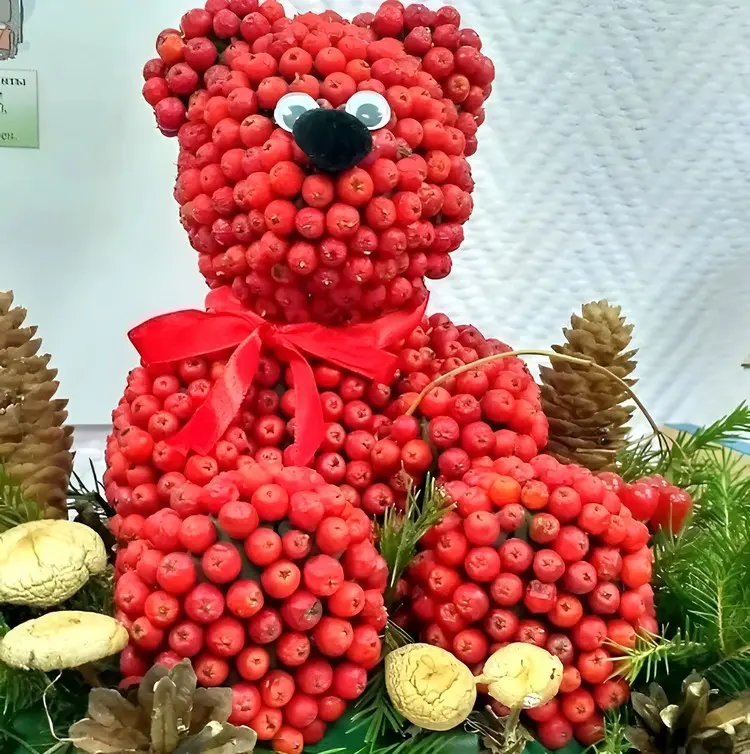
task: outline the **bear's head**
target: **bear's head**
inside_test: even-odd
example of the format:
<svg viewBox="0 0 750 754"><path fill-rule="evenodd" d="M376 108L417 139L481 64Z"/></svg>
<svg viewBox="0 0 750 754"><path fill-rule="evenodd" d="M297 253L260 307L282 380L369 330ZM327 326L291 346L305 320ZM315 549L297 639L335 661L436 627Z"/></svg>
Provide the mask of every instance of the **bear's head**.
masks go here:
<svg viewBox="0 0 750 754"><path fill-rule="evenodd" d="M462 28L459 12L449 6L436 11L389 0L374 13L362 13L349 22L331 10L288 18L278 0L208 0L205 7L184 14L179 30L164 30L156 41L159 57L145 64L144 96L154 109L161 132L178 138L180 149L175 197L181 207L181 220L199 257L199 268L211 287L229 285L244 304L271 321L338 323L373 319L385 312L411 306L425 297L424 278L443 278L451 271L451 253L463 242L463 223L471 216L473 183L467 158L477 150L476 131L484 119L483 105L490 92L495 70L474 30Z"/></svg>

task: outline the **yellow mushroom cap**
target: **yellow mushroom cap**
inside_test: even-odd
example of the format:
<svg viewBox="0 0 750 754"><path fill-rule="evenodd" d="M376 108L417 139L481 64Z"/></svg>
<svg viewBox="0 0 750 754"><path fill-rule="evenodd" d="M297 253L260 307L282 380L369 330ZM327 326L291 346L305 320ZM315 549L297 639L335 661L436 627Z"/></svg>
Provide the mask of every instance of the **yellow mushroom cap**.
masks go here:
<svg viewBox="0 0 750 754"><path fill-rule="evenodd" d="M493 653L486 662L482 674L476 681L487 685L490 696L510 708L530 708L542 705L554 697L558 692L562 678L563 668L561 661L546 650L535 645L520 642L510 644Z"/></svg>
<svg viewBox="0 0 750 754"><path fill-rule="evenodd" d="M82 524L63 520L40 520L18 525L0 534L0 603L47 607L61 603L77 592L88 580L90 576L104 571L107 563L105 546L100 536L92 529Z"/></svg>
<svg viewBox="0 0 750 754"><path fill-rule="evenodd" d="M385 672L386 688L395 708L411 723L427 730L440 731L450 730L463 722L471 712L476 700L476 681L469 668L446 650L427 644L411 644L389 653L385 659Z"/></svg>
<svg viewBox="0 0 750 754"><path fill-rule="evenodd" d="M13 667L46 671L78 667L87 663L103 659L121 651L128 644L128 632L121 624L109 616L79 611L60 611L48 613L11 629L0 642L0 660Z"/></svg>

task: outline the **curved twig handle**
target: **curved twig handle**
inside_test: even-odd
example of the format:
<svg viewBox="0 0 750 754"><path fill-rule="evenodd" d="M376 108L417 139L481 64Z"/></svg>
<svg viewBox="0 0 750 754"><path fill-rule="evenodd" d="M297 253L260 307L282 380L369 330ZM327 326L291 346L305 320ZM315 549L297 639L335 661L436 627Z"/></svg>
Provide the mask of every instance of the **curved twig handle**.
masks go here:
<svg viewBox="0 0 750 754"><path fill-rule="evenodd" d="M456 368L434 380L422 390L407 411L405 415L412 415L417 409L424 397L433 389L449 379L459 374L498 360L518 356L535 356L546 357L552 360L557 359L571 363L587 366L599 372L608 376L625 390L644 415L657 437L661 437L662 433L657 424L638 397L626 381L616 375L610 370L586 358L575 357L544 350L532 349L521 349L490 355Z"/></svg>

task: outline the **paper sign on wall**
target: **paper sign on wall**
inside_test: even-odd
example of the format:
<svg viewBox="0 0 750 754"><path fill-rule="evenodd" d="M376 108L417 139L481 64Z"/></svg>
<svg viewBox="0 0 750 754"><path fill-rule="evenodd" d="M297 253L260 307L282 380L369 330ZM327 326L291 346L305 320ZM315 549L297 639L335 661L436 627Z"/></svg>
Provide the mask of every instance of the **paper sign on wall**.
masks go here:
<svg viewBox="0 0 750 754"><path fill-rule="evenodd" d="M21 148L39 148L39 120L37 72L29 70L10 70L0 66L0 147Z"/></svg>

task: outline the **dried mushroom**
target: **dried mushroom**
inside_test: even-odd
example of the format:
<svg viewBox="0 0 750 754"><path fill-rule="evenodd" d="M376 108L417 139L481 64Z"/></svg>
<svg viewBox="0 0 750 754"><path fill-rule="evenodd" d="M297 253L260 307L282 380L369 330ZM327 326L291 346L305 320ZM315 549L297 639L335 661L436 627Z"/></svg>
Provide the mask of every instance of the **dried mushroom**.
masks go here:
<svg viewBox="0 0 750 754"><path fill-rule="evenodd" d="M386 688L395 708L409 721L422 728L435 731L449 730L464 722L473 709L477 696L475 679L469 668L446 650L427 644L411 644L387 654L385 661Z"/></svg>
<svg viewBox="0 0 750 754"><path fill-rule="evenodd" d="M554 697L558 692L562 678L563 667L561 661L546 650L535 645L519 642L510 644L494 652L486 662L482 674L476 681L487 685L489 695L506 706L512 708L530 708L542 705Z"/></svg>
<svg viewBox="0 0 750 754"><path fill-rule="evenodd" d="M21 624L10 630L0 641L0 660L13 667L48 671L75 668L103 659L121 651L128 643L128 631L113 618L100 614L78 611L58 611L46 614Z"/></svg>
<svg viewBox="0 0 750 754"><path fill-rule="evenodd" d="M85 525L63 520L42 520L28 522L14 527L0 534L0 603L46 607L57 605L74 595L92 576L103 572L108 564L104 543L98 534Z"/></svg>

